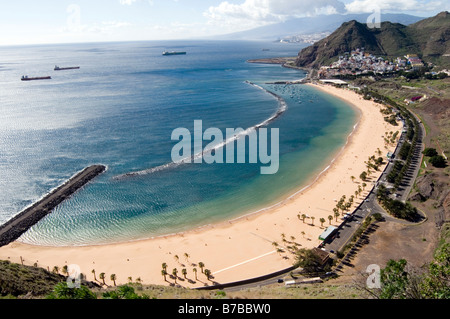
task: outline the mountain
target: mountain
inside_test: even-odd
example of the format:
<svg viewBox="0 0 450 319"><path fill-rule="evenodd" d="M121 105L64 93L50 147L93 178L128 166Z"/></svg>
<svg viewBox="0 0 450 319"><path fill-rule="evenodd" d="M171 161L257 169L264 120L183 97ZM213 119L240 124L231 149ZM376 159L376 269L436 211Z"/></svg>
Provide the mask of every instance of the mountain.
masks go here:
<svg viewBox="0 0 450 319"><path fill-rule="evenodd" d="M335 30L343 23L347 21L354 20L365 24L370 14L350 14L346 15L336 14L332 15L321 15L314 17L308 17L291 19L284 22L269 25L249 30L220 36L215 38L223 40L253 40L274 41L293 36L331 32ZM419 21L423 18L405 14L391 14L388 13L381 15L383 21L389 21L406 25Z"/></svg>
<svg viewBox="0 0 450 319"><path fill-rule="evenodd" d="M444 59L450 52L450 14L447 12L441 12L436 16L418 21L408 26L400 23L382 22L380 28L370 28L366 25L355 20L345 22L335 31L327 37L300 51L296 63L298 67L318 67L325 64L328 64L339 56L354 49L364 47L365 51L375 55L395 57L410 54L417 54L427 61L435 62Z"/></svg>

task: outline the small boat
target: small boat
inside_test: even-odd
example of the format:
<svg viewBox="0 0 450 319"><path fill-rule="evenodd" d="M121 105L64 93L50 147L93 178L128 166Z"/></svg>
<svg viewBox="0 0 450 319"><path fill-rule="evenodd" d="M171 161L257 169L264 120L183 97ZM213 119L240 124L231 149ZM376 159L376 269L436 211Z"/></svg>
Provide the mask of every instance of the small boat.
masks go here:
<svg viewBox="0 0 450 319"><path fill-rule="evenodd" d="M188 52L180 51L164 51L162 55L166 56L173 55L186 55L187 53Z"/></svg>
<svg viewBox="0 0 450 319"><path fill-rule="evenodd" d="M62 67L62 68L56 65L54 69L56 71L67 70L80 69L80 67L79 66L73 67Z"/></svg>
<svg viewBox="0 0 450 319"><path fill-rule="evenodd" d="M42 80L46 80L51 79L51 76L39 77L34 77L22 76L21 80L24 81Z"/></svg>

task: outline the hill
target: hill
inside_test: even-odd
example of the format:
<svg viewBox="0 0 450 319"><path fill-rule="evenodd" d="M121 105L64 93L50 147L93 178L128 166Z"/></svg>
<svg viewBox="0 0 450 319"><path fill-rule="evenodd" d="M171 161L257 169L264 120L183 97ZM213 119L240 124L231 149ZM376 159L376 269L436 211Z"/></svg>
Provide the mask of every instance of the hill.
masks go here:
<svg viewBox="0 0 450 319"><path fill-rule="evenodd" d="M412 53L421 56L424 61L445 64L450 52L450 16L448 12L442 12L435 16L422 20L407 26L399 23L386 22L382 22L380 28L370 28L366 25L355 20L345 22L335 31L327 37L300 51L295 64L300 67L309 67L316 68L324 64L328 64L339 56L354 49L364 47L366 52L381 56L394 57L401 56Z"/></svg>
<svg viewBox="0 0 450 319"><path fill-rule="evenodd" d="M265 26L260 27L253 29L220 36L215 38L223 40L252 40L275 41L288 37L293 36L331 32L335 30L343 23L347 21L354 20L363 23L365 23L369 15L367 14L349 14L345 15L339 14L334 14L330 15L321 15L313 17L307 17L290 19L286 21ZM389 21L406 25L420 21L423 18L405 14L395 14L387 13L382 15L383 21Z"/></svg>

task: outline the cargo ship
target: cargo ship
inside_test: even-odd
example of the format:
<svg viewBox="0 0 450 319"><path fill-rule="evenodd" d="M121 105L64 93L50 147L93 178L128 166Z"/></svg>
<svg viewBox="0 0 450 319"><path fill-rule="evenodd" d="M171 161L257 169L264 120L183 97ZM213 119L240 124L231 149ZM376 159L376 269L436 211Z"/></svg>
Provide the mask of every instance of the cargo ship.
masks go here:
<svg viewBox="0 0 450 319"><path fill-rule="evenodd" d="M79 66L73 67L63 67L55 66L54 70L56 71L67 70L80 69L80 67Z"/></svg>
<svg viewBox="0 0 450 319"><path fill-rule="evenodd" d="M163 54L164 56L175 55L186 55L187 53L188 52L180 51L164 51Z"/></svg>
<svg viewBox="0 0 450 319"><path fill-rule="evenodd" d="M46 80L51 79L51 76L39 77L34 77L22 76L21 80L24 81L42 80Z"/></svg>

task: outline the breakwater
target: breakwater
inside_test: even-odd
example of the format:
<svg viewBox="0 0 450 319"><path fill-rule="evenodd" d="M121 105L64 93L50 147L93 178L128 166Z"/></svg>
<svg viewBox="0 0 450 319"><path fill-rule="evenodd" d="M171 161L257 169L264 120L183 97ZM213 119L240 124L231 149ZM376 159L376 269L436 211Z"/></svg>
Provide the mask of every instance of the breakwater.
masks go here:
<svg viewBox="0 0 450 319"><path fill-rule="evenodd" d="M102 165L93 165L84 169L72 177L63 184L56 188L37 202L25 209L10 220L4 224L0 226L0 246L6 245L12 242L18 238L31 227L48 214L61 203L94 178L105 171L106 167Z"/></svg>
<svg viewBox="0 0 450 319"><path fill-rule="evenodd" d="M233 143L240 138L244 137L250 133L254 131L263 127L267 126L281 116L287 109L287 105L284 99L276 94L272 92L267 90L260 86L252 82L248 81L243 82L261 90L275 97L278 101L278 108L275 113L268 118L262 122L246 129L230 138L212 147L207 148L201 152L194 154L190 158L186 158L182 160L170 162L166 164L151 168L139 171L126 173L121 175L115 176L114 179L116 180L143 175L147 175L155 172L176 167L183 164L193 162L196 158L201 158L205 155L224 147L229 143Z"/></svg>

